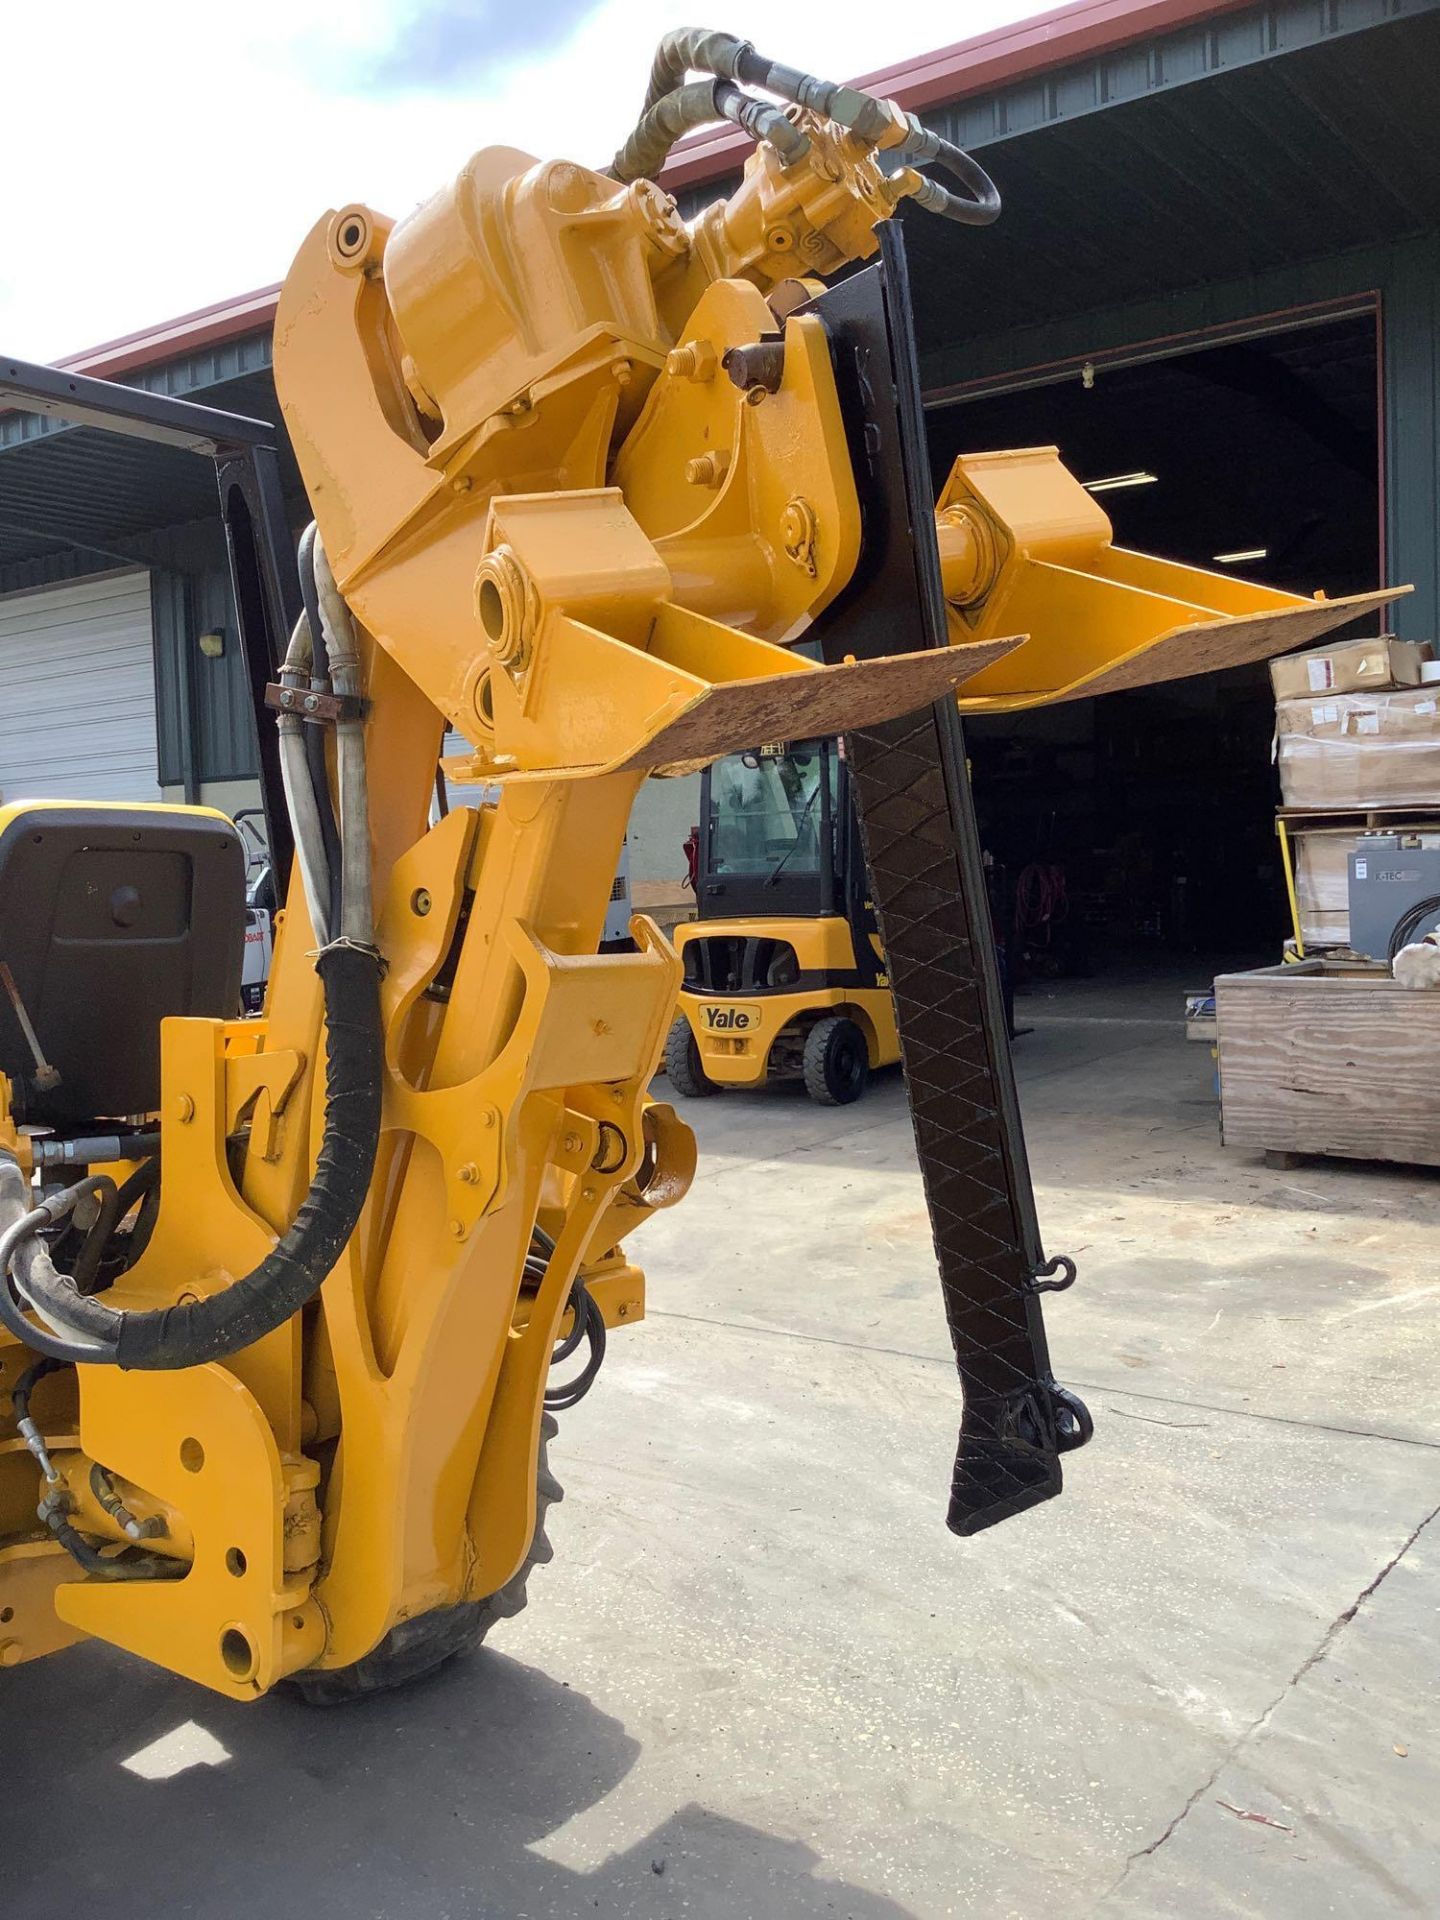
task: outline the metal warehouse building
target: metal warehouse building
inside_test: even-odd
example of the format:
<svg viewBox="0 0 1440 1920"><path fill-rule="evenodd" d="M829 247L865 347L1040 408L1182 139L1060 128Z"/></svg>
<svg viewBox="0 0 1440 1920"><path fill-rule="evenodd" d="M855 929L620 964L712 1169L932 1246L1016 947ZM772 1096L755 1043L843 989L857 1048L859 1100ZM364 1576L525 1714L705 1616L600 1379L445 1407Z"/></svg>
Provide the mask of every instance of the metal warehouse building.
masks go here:
<svg viewBox="0 0 1440 1920"><path fill-rule="evenodd" d="M1435 640L1440 624L1440 0L1285 0L1265 6L1192 0L1085 0L866 79L984 158L1006 200L1000 223L983 232L906 219L937 483L957 451L1051 442L1104 500L1122 543L1307 592L1414 583L1392 618L1401 636ZM233 808L253 799L254 739L208 465L177 451L14 414L0 418L0 793L205 798ZM1228 917L1280 934L1269 841L1273 802L1266 675L1257 668L975 729L976 784L990 840L1013 865L1048 854L1078 863L1102 847L1141 930L1183 949L1199 916L1224 946ZM269 337L273 288L77 357L72 367L275 420ZM646 800L637 821L636 873L678 877L691 788ZM726 187L744 156L729 129L682 147L665 179L689 209ZM306 517L293 462L286 471L297 526Z"/></svg>

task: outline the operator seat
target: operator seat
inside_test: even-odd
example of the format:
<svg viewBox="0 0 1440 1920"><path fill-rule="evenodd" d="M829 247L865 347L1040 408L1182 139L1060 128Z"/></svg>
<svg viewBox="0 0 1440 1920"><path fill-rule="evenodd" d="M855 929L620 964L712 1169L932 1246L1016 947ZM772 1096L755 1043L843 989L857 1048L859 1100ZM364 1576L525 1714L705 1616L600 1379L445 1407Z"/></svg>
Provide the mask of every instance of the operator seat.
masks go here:
<svg viewBox="0 0 1440 1920"><path fill-rule="evenodd" d="M243 954L245 857L240 836L225 814L200 807L30 801L0 807L0 952L52 1075L41 1072L10 993L0 980L0 1070L10 1079L16 1121L64 1131L99 1119L153 1113L160 1097L159 1021L172 1015L238 1017Z"/></svg>

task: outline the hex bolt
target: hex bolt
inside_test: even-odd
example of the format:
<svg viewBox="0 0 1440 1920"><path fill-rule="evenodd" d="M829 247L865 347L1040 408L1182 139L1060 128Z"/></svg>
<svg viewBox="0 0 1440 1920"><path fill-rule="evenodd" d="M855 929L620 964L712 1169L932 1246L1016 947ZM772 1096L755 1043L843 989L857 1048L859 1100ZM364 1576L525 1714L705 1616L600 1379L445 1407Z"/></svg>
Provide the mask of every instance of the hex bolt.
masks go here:
<svg viewBox="0 0 1440 1920"><path fill-rule="evenodd" d="M731 458L728 450L718 449L687 460L684 471L686 481L691 484L713 488L719 487L729 469Z"/></svg>
<svg viewBox="0 0 1440 1920"><path fill-rule="evenodd" d="M475 1185L480 1178L478 1165L472 1161L468 1161L459 1166L457 1170L457 1177L462 1183Z"/></svg>
<svg viewBox="0 0 1440 1920"><path fill-rule="evenodd" d="M569 1155L579 1154L582 1149L583 1143L580 1134L573 1132L569 1132L564 1136L563 1149Z"/></svg>
<svg viewBox="0 0 1440 1920"><path fill-rule="evenodd" d="M666 371L670 376L700 382L707 382L713 379L719 361L714 346L708 340L685 343L671 350L666 359Z"/></svg>
<svg viewBox="0 0 1440 1920"><path fill-rule="evenodd" d="M419 917L424 917L430 913L432 905L432 897L428 889L421 887L416 889L412 894L410 902L412 912Z"/></svg>

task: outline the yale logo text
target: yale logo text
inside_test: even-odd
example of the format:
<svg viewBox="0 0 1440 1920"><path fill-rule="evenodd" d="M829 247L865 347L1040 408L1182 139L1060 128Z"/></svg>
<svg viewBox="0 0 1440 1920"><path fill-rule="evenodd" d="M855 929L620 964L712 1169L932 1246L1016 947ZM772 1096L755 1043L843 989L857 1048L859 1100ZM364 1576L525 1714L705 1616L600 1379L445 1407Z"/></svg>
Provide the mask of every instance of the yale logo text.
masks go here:
<svg viewBox="0 0 1440 1920"><path fill-rule="evenodd" d="M708 1030L743 1031L759 1025L758 1015L740 1007L705 1007L702 1012Z"/></svg>

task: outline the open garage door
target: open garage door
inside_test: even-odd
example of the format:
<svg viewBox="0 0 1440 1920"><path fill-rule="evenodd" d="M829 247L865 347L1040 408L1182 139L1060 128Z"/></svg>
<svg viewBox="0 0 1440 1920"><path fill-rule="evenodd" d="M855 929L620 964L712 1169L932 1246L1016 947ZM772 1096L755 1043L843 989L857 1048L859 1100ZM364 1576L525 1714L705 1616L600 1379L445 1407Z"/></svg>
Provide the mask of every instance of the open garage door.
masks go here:
<svg viewBox="0 0 1440 1920"><path fill-rule="evenodd" d="M154 671L149 573L137 571L103 575L38 591L0 596L0 804L28 798L152 801L159 799Z"/></svg>
<svg viewBox="0 0 1440 1920"><path fill-rule="evenodd" d="M1112 518L1118 545L1296 592L1358 593L1382 584L1377 304L1368 296L1336 307L1288 313L1041 367L930 395L929 432L937 486L957 452L1052 443ZM1204 984L1212 961L1245 966L1278 960L1291 923L1274 828L1280 793L1272 759L1274 704L1267 668L1253 665L1028 714L975 719L966 728L985 843L1004 878L1018 976L1160 973L1168 966Z"/></svg>

